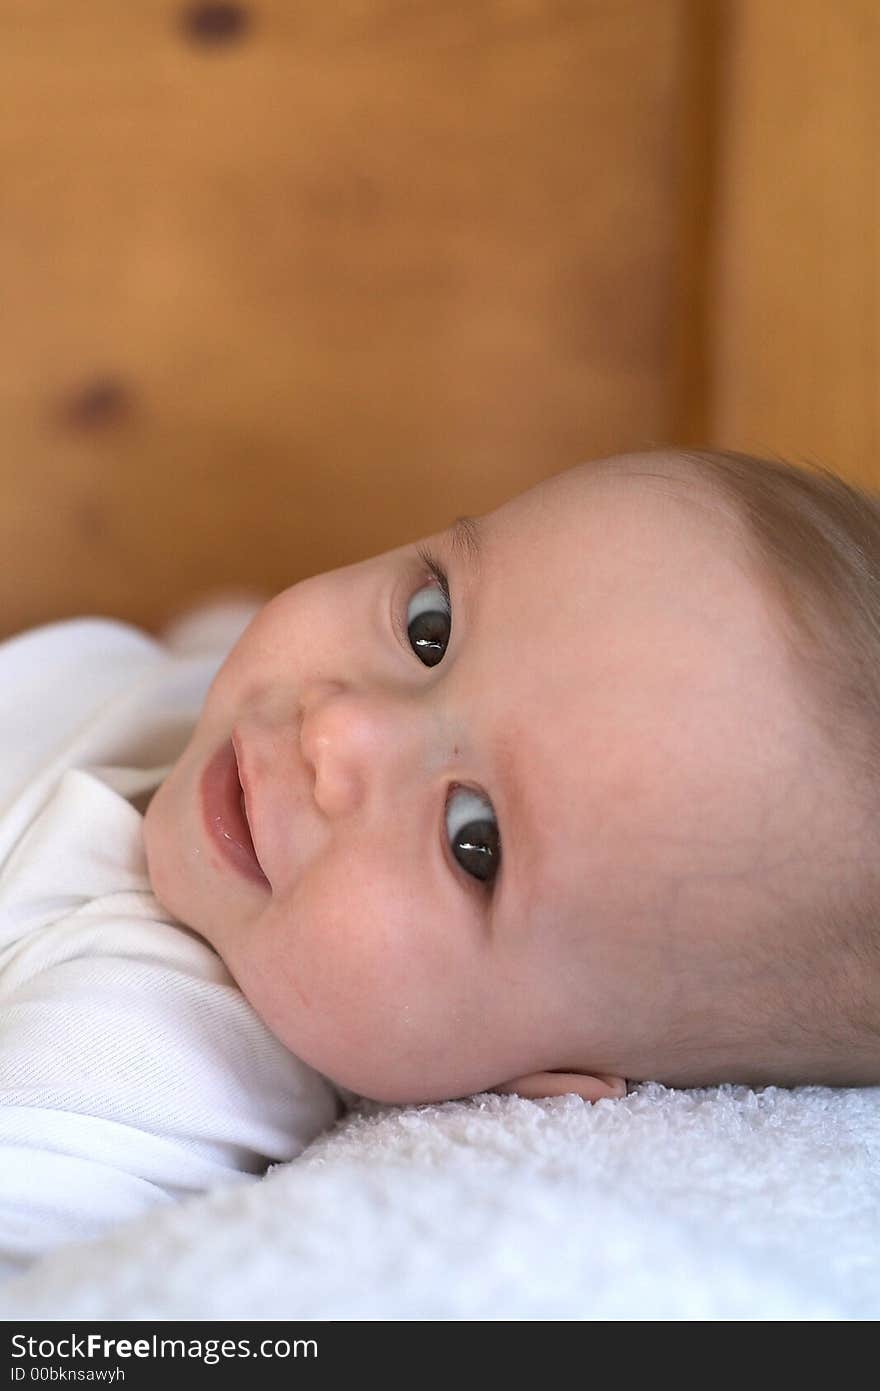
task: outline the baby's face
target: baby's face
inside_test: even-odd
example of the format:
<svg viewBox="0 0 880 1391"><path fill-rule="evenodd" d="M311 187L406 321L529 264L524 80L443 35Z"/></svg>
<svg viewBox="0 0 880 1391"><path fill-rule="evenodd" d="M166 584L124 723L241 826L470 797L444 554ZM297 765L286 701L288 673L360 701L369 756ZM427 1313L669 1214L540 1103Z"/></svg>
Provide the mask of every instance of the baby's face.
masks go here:
<svg viewBox="0 0 880 1391"><path fill-rule="evenodd" d="M804 755L781 644L762 593L743 565L731 519L689 488L661 476L674 457L629 456L625 475L586 464L543 483L477 520L478 552L467 526L434 536L424 543L448 578L449 600L414 544L297 584L273 598L252 620L213 681L190 743L146 810L145 839L151 881L161 903L213 945L262 1019L295 1054L342 1085L382 1101L427 1101L468 1094L546 1069L651 1077L658 1043L691 1000L691 978L711 971L713 941L760 902L755 870L775 829L777 803L765 791L785 779L785 807L798 809L796 772ZM254 843L267 883L245 877L217 853L203 825L198 786L206 765L235 732Z"/></svg>

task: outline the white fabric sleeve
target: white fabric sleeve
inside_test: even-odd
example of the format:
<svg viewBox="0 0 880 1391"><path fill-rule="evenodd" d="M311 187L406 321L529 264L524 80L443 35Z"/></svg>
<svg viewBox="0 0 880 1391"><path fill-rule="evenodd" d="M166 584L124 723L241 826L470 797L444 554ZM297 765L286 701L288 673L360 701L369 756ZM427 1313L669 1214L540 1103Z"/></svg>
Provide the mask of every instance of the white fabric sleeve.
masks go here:
<svg viewBox="0 0 880 1391"><path fill-rule="evenodd" d="M293 1158L340 1114L339 1096L327 1080L292 1055L271 1035L245 1000L215 953L192 932L161 922L90 915L87 908L23 938L3 968L0 998L0 1271L9 1275L63 1242L88 1239L150 1208L263 1174L270 1164Z"/></svg>

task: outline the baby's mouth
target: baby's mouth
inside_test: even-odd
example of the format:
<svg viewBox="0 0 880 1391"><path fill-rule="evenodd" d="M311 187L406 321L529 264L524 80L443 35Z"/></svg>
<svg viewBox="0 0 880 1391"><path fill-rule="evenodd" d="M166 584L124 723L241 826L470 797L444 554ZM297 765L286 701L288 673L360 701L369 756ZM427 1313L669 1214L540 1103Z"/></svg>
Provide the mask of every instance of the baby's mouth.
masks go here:
<svg viewBox="0 0 880 1391"><path fill-rule="evenodd" d="M241 814L243 826L243 831L247 846L252 852L259 865L259 862L254 844L248 816L244 790L239 781L240 789L239 806Z"/></svg>
<svg viewBox="0 0 880 1391"><path fill-rule="evenodd" d="M252 854L262 872L262 866L256 851L247 809L246 796L241 775L238 751L233 738L233 749L236 772L239 784L239 806L242 824L242 834L245 840L245 844Z"/></svg>
<svg viewBox="0 0 880 1391"><path fill-rule="evenodd" d="M204 824L207 833L226 859L239 866L252 878L268 883L256 852L247 812L246 795L238 770L234 745L230 742L221 746L207 765L200 784L200 791Z"/></svg>
<svg viewBox="0 0 880 1391"><path fill-rule="evenodd" d="M242 789L239 803L243 821L246 830L249 847L253 853L258 864L260 863L256 852L247 812L244 790Z"/></svg>

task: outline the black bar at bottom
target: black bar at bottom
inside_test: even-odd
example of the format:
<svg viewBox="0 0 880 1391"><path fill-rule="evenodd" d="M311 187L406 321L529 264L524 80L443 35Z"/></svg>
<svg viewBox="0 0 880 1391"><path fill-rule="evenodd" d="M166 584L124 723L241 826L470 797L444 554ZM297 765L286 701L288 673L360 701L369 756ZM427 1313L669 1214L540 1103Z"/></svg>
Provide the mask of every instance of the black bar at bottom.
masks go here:
<svg viewBox="0 0 880 1391"><path fill-rule="evenodd" d="M483 1350L492 1357L494 1375L506 1366L519 1373L548 1369L547 1347L542 1356L527 1323L451 1321L207 1321L12 1321L5 1327L6 1372L0 1371L0 1387L69 1386L115 1387L123 1391L155 1385L165 1375L188 1386L220 1386L229 1373L244 1374L253 1388L292 1386L294 1379L312 1380L320 1368L337 1372L349 1369L361 1379L370 1372L382 1377L406 1354L428 1355L437 1370L437 1322L442 1326L443 1360Z"/></svg>

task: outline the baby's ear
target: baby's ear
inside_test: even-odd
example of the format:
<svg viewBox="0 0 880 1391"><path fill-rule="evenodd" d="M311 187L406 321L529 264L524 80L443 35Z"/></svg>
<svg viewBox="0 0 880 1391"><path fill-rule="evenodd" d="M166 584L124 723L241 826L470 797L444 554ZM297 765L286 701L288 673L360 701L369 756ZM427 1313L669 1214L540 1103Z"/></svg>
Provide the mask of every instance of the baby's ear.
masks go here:
<svg viewBox="0 0 880 1391"><path fill-rule="evenodd" d="M577 1073L548 1071L530 1074L491 1088L493 1092L504 1094L514 1094L526 1099L537 1099L574 1093L586 1101L593 1102L607 1098L621 1098L626 1096L627 1086L625 1079L603 1074L592 1075Z"/></svg>

